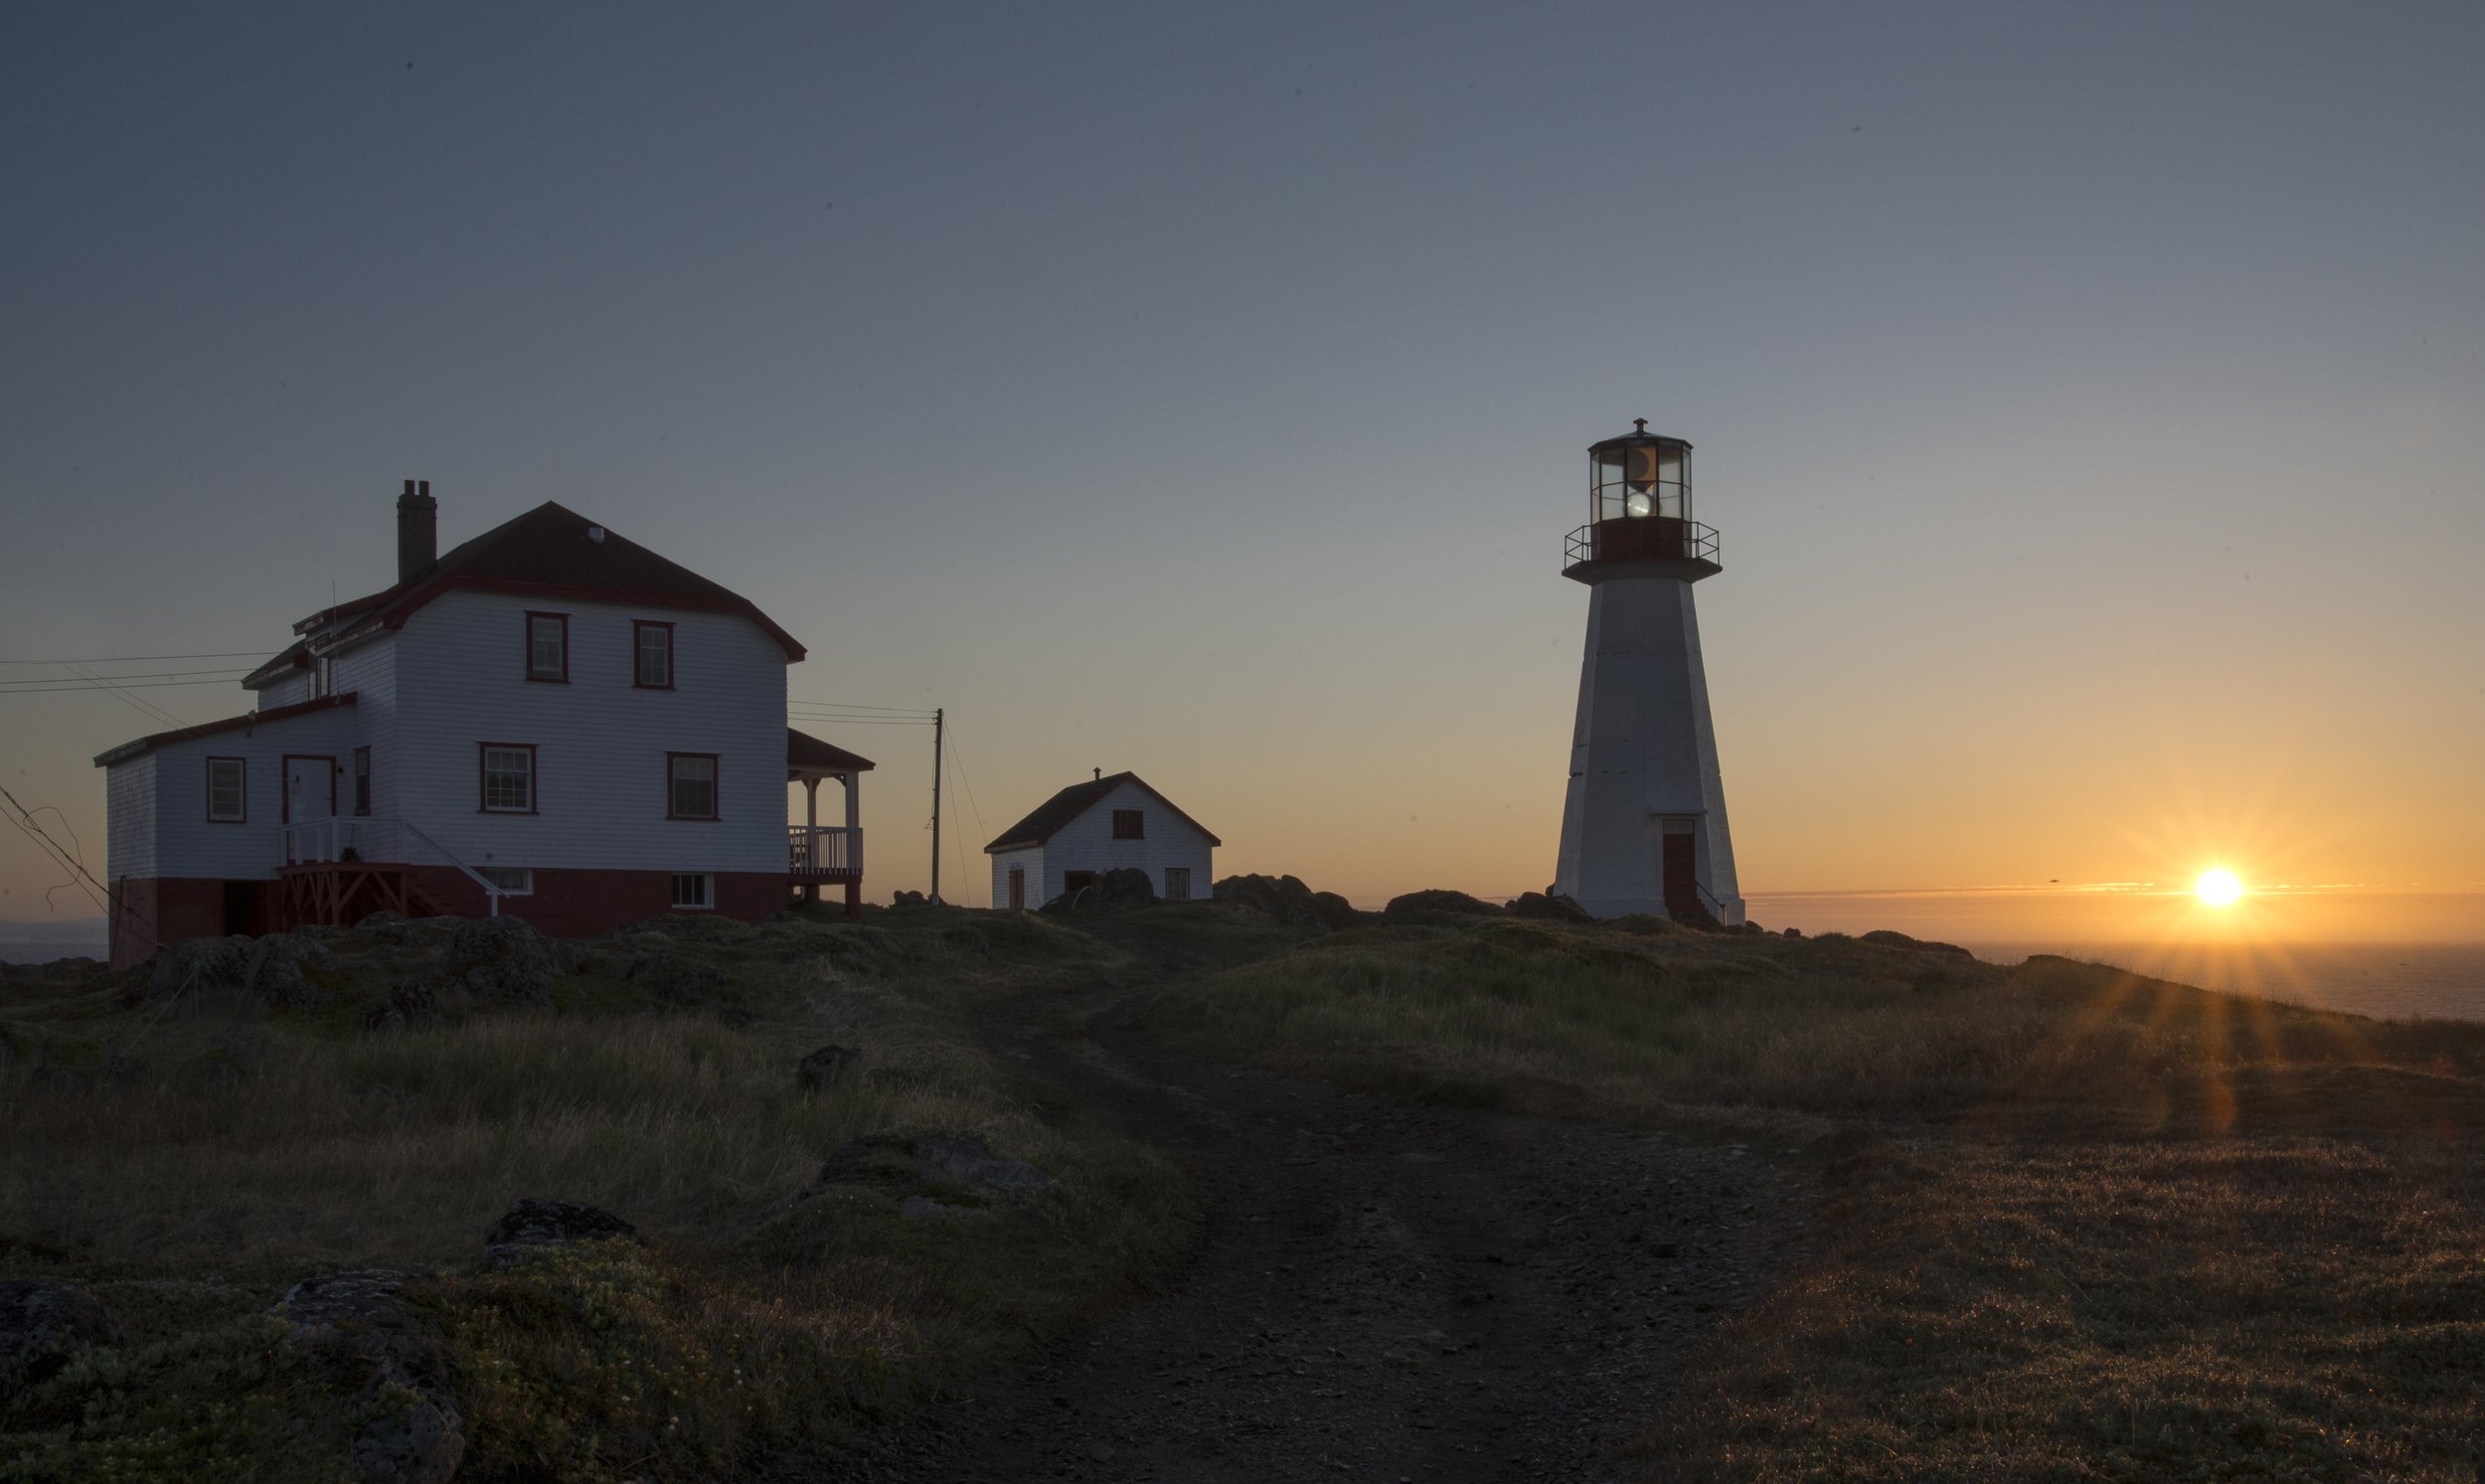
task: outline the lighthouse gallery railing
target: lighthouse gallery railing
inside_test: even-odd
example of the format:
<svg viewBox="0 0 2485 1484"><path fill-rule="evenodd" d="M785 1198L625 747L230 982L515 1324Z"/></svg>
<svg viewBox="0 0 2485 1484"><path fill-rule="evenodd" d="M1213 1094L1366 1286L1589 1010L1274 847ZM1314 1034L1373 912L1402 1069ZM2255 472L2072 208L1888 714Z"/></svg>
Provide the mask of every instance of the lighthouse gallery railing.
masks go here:
<svg viewBox="0 0 2485 1484"><path fill-rule="evenodd" d="M1566 544L1565 567L1597 561L1719 561L1719 539L1716 529L1702 523L1662 517L1622 518L1585 525L1569 534Z"/></svg>

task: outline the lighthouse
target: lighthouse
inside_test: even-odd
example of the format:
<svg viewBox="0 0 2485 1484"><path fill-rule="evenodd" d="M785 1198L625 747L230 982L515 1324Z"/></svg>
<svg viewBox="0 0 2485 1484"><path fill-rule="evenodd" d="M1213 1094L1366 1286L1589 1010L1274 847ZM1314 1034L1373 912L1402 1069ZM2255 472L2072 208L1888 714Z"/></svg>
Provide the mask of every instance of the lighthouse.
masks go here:
<svg viewBox="0 0 2485 1484"><path fill-rule="evenodd" d="M1650 431L1642 418L1632 433L1596 442L1589 449L1590 522L1569 536L1564 575L1589 587L1588 615L1555 887L1597 918L1640 913L1739 926L1745 917L1737 880L1694 601L1693 584L1722 571L1716 530L1693 520L1691 444Z"/></svg>

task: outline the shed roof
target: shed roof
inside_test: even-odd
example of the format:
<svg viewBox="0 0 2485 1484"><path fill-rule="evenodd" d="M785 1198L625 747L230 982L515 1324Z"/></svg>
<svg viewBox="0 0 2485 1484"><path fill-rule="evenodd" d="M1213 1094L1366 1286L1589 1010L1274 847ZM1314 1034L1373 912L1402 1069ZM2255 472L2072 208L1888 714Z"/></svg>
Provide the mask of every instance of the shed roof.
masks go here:
<svg viewBox="0 0 2485 1484"><path fill-rule="evenodd" d="M1145 791L1176 816L1208 838L1210 846L1222 846L1222 841L1133 772L1125 771L1066 787L984 848L988 855L1042 844L1126 782Z"/></svg>
<svg viewBox="0 0 2485 1484"><path fill-rule="evenodd" d="M385 627L402 627L408 617L451 588L474 588L739 613L750 618L782 646L790 663L804 658L804 647L746 598L554 502L547 502L450 550L413 580L314 613L294 626L304 633L331 623L346 623L341 639ZM601 530L601 539L590 539L590 530Z"/></svg>
<svg viewBox="0 0 2485 1484"><path fill-rule="evenodd" d="M96 755L93 760L95 766L108 766L137 756L161 746L256 726L280 722L303 715L357 703L358 693L349 692L249 713L228 719L146 736L123 743Z"/></svg>

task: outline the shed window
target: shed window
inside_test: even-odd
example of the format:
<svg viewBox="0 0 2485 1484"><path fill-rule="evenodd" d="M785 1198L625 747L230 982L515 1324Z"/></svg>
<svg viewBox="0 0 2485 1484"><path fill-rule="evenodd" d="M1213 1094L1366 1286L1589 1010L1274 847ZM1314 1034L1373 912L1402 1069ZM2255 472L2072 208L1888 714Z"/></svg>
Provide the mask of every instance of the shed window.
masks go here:
<svg viewBox="0 0 2485 1484"><path fill-rule="evenodd" d="M527 678L532 681L567 682L569 678L567 632L568 614L530 612L526 615L527 647Z"/></svg>
<svg viewBox="0 0 2485 1484"><path fill-rule="evenodd" d="M669 818L714 820L719 817L718 760L717 754L676 753L668 752Z"/></svg>
<svg viewBox="0 0 2485 1484"><path fill-rule="evenodd" d="M1144 811L1137 809L1117 809L1112 812L1112 839L1144 839Z"/></svg>
<svg viewBox="0 0 2485 1484"><path fill-rule="evenodd" d="M480 809L490 812L536 812L535 765L535 746L528 744L485 744L481 745L482 795Z"/></svg>
<svg viewBox="0 0 2485 1484"><path fill-rule="evenodd" d="M210 822L245 822L247 817L247 781L245 760L237 757L211 757L206 759L207 777L207 817Z"/></svg>
<svg viewBox="0 0 2485 1484"><path fill-rule="evenodd" d="M634 625L634 685L639 688L670 689L674 687L673 650L673 624L668 622L636 621Z"/></svg>

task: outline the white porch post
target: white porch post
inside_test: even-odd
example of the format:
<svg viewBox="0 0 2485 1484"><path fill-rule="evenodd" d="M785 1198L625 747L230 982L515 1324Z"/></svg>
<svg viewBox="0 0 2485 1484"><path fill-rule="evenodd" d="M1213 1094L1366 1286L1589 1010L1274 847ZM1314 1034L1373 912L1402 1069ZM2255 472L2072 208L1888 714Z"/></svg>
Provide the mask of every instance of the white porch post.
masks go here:
<svg viewBox="0 0 2485 1484"><path fill-rule="evenodd" d="M819 778L815 773L804 778L806 793L806 858L812 871L816 873L819 866L817 855L817 789ZM804 898L815 903L819 900L819 884L815 881L804 883Z"/></svg>

